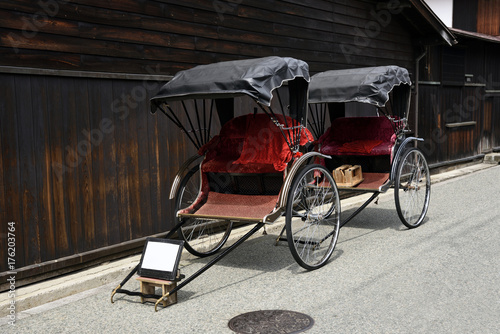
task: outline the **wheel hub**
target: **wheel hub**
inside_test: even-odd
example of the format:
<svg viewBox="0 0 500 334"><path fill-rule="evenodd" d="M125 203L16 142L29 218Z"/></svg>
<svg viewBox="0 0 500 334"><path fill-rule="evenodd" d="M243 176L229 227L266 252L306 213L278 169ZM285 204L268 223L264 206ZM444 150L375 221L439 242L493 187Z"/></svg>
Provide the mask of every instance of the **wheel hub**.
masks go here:
<svg viewBox="0 0 500 334"><path fill-rule="evenodd" d="M308 212L307 215L307 220L311 221L312 220L323 220L324 218L324 214L320 213L316 214L311 212Z"/></svg>

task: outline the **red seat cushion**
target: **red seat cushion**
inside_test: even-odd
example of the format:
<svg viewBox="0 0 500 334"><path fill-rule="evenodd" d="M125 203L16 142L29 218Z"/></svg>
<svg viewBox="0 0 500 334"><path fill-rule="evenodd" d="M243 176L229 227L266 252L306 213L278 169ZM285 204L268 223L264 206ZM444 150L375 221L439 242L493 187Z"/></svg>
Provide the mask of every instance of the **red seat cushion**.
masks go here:
<svg viewBox="0 0 500 334"><path fill-rule="evenodd" d="M219 134L198 150L200 155L207 154L201 168L203 172L256 173L272 173L283 171L288 163L292 158L292 154L280 130L266 114L250 114L234 118L224 125ZM303 129L300 144L304 145L313 138L309 130ZM298 124L287 116L287 125ZM279 122L284 124L283 116L277 116ZM292 138L291 131L283 131Z"/></svg>
<svg viewBox="0 0 500 334"><path fill-rule="evenodd" d="M286 168L287 164L292 158L292 153L281 131L266 114L256 114L249 117L249 121L241 156L235 162L235 164L272 164L276 171L282 171ZM308 129L304 128L301 133L300 140L300 145L302 146L313 140L313 136ZM276 116L279 122L289 127L295 126L299 123L287 116L286 121L282 115ZM293 130L283 130L288 139L293 139Z"/></svg>
<svg viewBox="0 0 500 334"><path fill-rule="evenodd" d="M320 152L329 155L390 155L395 142L396 137L391 123L385 116L379 117L353 117L339 118L334 120L331 127L319 138Z"/></svg>

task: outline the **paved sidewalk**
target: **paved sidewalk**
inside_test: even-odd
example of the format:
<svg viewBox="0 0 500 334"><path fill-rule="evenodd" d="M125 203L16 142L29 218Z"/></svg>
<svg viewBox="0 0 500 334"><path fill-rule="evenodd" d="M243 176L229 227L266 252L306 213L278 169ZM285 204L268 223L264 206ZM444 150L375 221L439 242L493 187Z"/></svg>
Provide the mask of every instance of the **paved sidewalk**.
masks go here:
<svg viewBox="0 0 500 334"><path fill-rule="evenodd" d="M111 294L112 289L136 266L140 259L140 254L119 260L102 264L92 268L16 289L16 306L17 320L63 304L70 303L74 300L98 293L105 289ZM478 163L469 166L433 175L431 179L433 184L483 170L498 165L490 163ZM11 300L7 292L0 294L0 325L8 322L8 307ZM363 203L370 194L366 194L342 200L342 211L358 206ZM181 267L190 263L195 258L185 251L182 257ZM280 230L284 223L284 219L266 227L268 231ZM238 233L233 233L230 238L236 238L241 233L245 233L246 229ZM382 196L393 196L391 191L380 195ZM258 238L263 233L256 233L252 238Z"/></svg>

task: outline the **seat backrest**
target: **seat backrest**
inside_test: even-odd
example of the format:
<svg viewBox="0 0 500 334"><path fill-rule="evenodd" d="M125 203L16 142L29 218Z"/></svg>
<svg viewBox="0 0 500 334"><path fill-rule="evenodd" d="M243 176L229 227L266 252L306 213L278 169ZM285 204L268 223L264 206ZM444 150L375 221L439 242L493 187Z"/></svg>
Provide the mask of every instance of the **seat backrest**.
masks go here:
<svg viewBox="0 0 500 334"><path fill-rule="evenodd" d="M333 121L327 137L323 140L329 140L343 143L358 140L381 140L385 142L391 141L391 138L394 134L394 130L392 126L391 121L384 116L377 117L348 117L338 118Z"/></svg>
<svg viewBox="0 0 500 334"><path fill-rule="evenodd" d="M233 160L232 164L258 164L273 165L276 171L283 171L286 167L287 163L292 159L293 155L279 127L265 114L250 114L234 118L223 126L218 136L214 137L211 141L198 150L200 155L206 154L205 162L222 160L226 161ZM301 128L302 134L300 137L300 145L304 145L308 142L313 140L313 135L305 128ZM286 121L286 126L291 126L297 123L287 116ZM289 138L294 139L291 130L282 130ZM283 124L284 120L283 116L276 116L277 121Z"/></svg>
<svg viewBox="0 0 500 334"><path fill-rule="evenodd" d="M247 117L236 117L224 124L218 136L218 141L217 145L213 149L216 156L223 156L227 158L236 159L240 156L242 152L243 144L245 140L247 128Z"/></svg>
<svg viewBox="0 0 500 334"><path fill-rule="evenodd" d="M287 141L299 140L298 131L301 130L300 140L297 144L302 146L313 140L313 137L309 130L304 127L295 129L296 138L294 138L294 130L290 129L285 129L281 130L266 114L258 114L254 115L249 115L247 132L241 156L235 163L243 164L248 163L272 164L277 171L283 171L286 167L288 162L292 160L293 154ZM286 119L282 116L275 116L277 122L287 127L291 127L299 124L287 115ZM288 138L285 140L284 134Z"/></svg>

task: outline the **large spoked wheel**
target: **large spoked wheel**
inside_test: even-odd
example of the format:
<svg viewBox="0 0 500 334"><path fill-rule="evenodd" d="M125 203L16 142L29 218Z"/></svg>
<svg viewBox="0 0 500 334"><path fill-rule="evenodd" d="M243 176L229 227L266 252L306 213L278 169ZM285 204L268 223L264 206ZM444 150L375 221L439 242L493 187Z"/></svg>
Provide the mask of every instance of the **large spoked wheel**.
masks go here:
<svg viewBox="0 0 500 334"><path fill-rule="evenodd" d="M313 270L325 265L332 254L337 241L340 225L340 201L337 187L330 172L324 167L320 165L307 165L298 173L291 186L286 209L286 230L289 247L294 258L300 266L309 270Z"/></svg>
<svg viewBox="0 0 500 334"><path fill-rule="evenodd" d="M421 151L416 148L411 148L404 153L397 170L395 189L394 193L397 212L403 224L409 228L414 228L419 226L423 221L426 215L428 209L430 198L430 193L431 183L429 169L425 158Z"/></svg>
<svg viewBox="0 0 500 334"><path fill-rule="evenodd" d="M180 229L180 235L183 239L185 248L192 254L199 257L204 257L212 255L218 251L226 242L230 234L232 227L232 223L222 220L191 218L186 218L188 219ZM196 166L190 170L182 180L176 196L175 204L175 214L180 209L186 208L193 204L198 196L200 190L201 178L199 166Z"/></svg>

